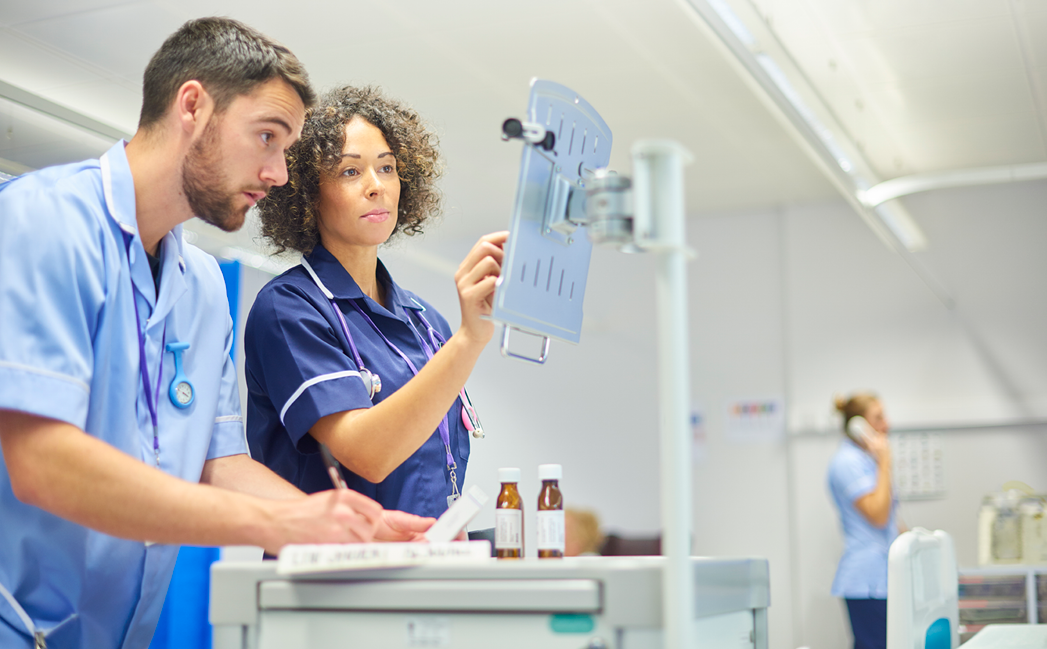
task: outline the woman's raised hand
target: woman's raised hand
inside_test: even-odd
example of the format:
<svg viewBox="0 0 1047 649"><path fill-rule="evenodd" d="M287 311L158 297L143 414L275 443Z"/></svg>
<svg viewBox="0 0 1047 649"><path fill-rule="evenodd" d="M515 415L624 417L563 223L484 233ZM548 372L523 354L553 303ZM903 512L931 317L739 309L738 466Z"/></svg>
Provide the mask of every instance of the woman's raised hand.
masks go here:
<svg viewBox="0 0 1047 649"><path fill-rule="evenodd" d="M492 338L495 324L481 316L491 315L496 284L501 272L501 266L504 255L503 247L509 234L506 230L485 235L477 242L460 265L455 277L460 302L462 318L460 332L470 340L484 345Z"/></svg>

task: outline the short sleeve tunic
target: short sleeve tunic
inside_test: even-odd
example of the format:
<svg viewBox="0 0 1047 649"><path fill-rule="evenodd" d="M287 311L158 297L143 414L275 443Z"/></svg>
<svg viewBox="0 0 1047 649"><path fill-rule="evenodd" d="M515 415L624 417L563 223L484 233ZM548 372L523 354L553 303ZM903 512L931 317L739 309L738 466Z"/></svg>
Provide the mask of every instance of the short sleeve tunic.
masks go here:
<svg viewBox="0 0 1047 649"><path fill-rule="evenodd" d="M445 339L451 336L449 325L432 306L397 285L379 260L376 276L386 289L387 309L365 295L348 272L321 244L305 259L334 297L333 306L301 264L269 282L257 296L246 324L245 339L248 404L247 427L252 456L309 494L333 487L310 430L320 418L335 413L369 407L389 397L415 375L408 365L385 340L399 348L419 370L428 359L421 340L430 340L420 315ZM425 516L440 516L447 508L447 498L452 492L444 445L436 429L420 448L383 481L375 484L343 468L343 474L349 487L376 500L385 507ZM470 448L469 433L462 422L460 397L447 413L451 452L454 457L459 490L464 482ZM340 309L367 370L381 376L382 390L371 400L358 374L359 370L334 307ZM384 335L384 340L350 302L355 302Z"/></svg>
<svg viewBox="0 0 1047 649"><path fill-rule="evenodd" d="M898 501L893 498L889 519L884 528L874 527L855 506L854 502L876 489L878 465L871 456L849 439L844 439L830 463L828 473L828 485L834 502L839 512L845 540L845 549L834 579L831 592L835 596L850 599L887 599L887 562L889 547L898 534L896 515Z"/></svg>

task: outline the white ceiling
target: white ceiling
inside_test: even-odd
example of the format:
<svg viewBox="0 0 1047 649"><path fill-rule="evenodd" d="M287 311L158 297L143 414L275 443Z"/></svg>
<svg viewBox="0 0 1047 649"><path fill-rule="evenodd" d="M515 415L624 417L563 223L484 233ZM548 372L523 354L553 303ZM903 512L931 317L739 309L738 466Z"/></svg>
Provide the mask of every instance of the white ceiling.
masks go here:
<svg viewBox="0 0 1047 649"><path fill-rule="evenodd" d="M688 209L694 213L748 209L828 198L835 191L755 96L719 48L696 23L684 0L535 0L524 4L483 0L392 0L381 3L249 0L144 0L116 3L99 0L7 1L0 5L0 79L131 133L137 121L141 75L151 53L187 18L225 14L244 21L288 45L305 62L316 86L375 83L411 103L436 126L446 158L444 236L472 235L507 224L520 145L499 141L499 125L504 118L523 114L531 77L545 77L572 87L599 109L616 135L612 166L627 170L629 145L641 137L672 137L697 154L688 174ZM882 179L919 172L1047 160L1047 3L1042 0L759 0L754 5ZM38 167L45 155L18 149L10 130L1 156ZM0 129L19 125L15 116L0 103ZM83 157L81 144L65 153L72 158Z"/></svg>
<svg viewBox="0 0 1047 649"><path fill-rule="evenodd" d="M961 168L1034 162L1047 160L1047 1L1029 0L757 0L756 5L818 91L883 178Z"/></svg>

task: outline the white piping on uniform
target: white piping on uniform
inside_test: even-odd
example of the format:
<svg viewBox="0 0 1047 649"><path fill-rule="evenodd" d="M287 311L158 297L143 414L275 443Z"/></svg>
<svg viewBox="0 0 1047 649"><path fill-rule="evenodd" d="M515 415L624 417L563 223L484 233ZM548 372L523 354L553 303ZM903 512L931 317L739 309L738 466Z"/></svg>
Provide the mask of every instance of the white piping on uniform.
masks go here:
<svg viewBox="0 0 1047 649"><path fill-rule="evenodd" d="M333 300L334 298L333 293L326 288L303 254L301 259L301 263L316 284L328 300Z"/></svg>
<svg viewBox="0 0 1047 649"><path fill-rule="evenodd" d="M293 394L285 404L280 413L280 418L281 424L284 424L284 418L287 411L299 397L303 394L305 390L314 385L324 381L354 376L361 377L360 372L353 370L348 370L321 375L308 380L301 385Z"/></svg>
<svg viewBox="0 0 1047 649"><path fill-rule="evenodd" d="M0 361L0 367L4 367L36 374L69 382L81 387L84 391L90 394L90 386L86 383L74 377L65 374L11 362L4 361Z"/></svg>
<svg viewBox="0 0 1047 649"><path fill-rule="evenodd" d="M35 625L32 620L9 591L0 583L0 594L5 598L22 621L28 631L31 635L35 636L37 632Z"/></svg>

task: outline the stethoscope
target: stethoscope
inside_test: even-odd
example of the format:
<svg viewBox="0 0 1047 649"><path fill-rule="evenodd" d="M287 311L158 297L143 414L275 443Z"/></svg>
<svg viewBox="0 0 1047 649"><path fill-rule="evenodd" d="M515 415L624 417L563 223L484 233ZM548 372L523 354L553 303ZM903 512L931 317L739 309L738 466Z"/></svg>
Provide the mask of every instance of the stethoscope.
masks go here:
<svg viewBox="0 0 1047 649"><path fill-rule="evenodd" d="M366 369L354 341L341 310L336 305L334 295L328 290L304 256L301 263L317 286L328 300L332 309L337 316L352 353L358 369L360 378L371 399L380 391L382 386L380 376ZM418 309L410 309L427 330L429 342L419 335L413 325L411 329L419 341L428 360L432 359L436 352L446 343L446 339L434 328L424 316L425 307L412 298ZM449 427L446 414L437 427L445 448L447 467L449 471L452 484L452 495L448 497L448 505L460 497L455 470L456 463L450 449ZM459 394L463 405L461 415L464 427L469 430L474 438L485 438L484 431L466 390L463 386ZM388 339L363 309L353 300L348 300L349 304L359 313L391 350L403 359L415 376L420 372L407 355Z"/></svg>
<svg viewBox="0 0 1047 649"><path fill-rule="evenodd" d="M159 456L158 419L159 394L163 371L163 355L166 350L174 355L175 367L175 374L171 381L168 392L168 396L175 407L182 409L188 408L195 400L195 389L182 369L182 354L190 347L190 343L178 342L166 343L166 320L164 326L161 344L161 357L158 364L158 373L155 391L151 391L152 383L150 379L145 348L145 336L141 323L140 314L132 285L132 301L134 306L139 352L140 372L153 431L153 447L156 466L160 466ZM130 270L131 266L131 246L135 232L121 228L125 243L125 250Z"/></svg>

